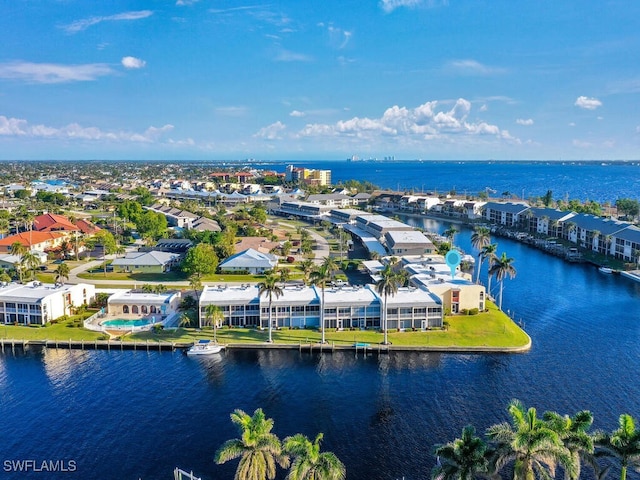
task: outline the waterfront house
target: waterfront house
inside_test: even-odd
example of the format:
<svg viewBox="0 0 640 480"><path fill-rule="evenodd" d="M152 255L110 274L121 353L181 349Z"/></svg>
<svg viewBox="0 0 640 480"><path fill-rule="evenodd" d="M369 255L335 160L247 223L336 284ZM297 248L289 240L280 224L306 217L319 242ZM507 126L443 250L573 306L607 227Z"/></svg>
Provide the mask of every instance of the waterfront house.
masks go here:
<svg viewBox="0 0 640 480"><path fill-rule="evenodd" d="M260 274L273 269L277 266L278 260L276 256L268 253L264 253L250 248L229 257L218 266L221 272L227 271L234 272L247 272L253 274Z"/></svg>
<svg viewBox="0 0 640 480"><path fill-rule="evenodd" d="M416 229L402 222L381 215L361 214L355 218L355 225L360 229L365 231L379 239L383 237L388 231L411 231Z"/></svg>
<svg viewBox="0 0 640 480"><path fill-rule="evenodd" d="M565 222L566 228L563 233L563 237L583 248L607 255L615 255L615 243L613 239L617 234L632 225L628 223L587 214L576 214Z"/></svg>
<svg viewBox="0 0 640 480"><path fill-rule="evenodd" d="M363 286L331 287L325 288L324 314L326 328L380 328L383 299L377 294L373 285ZM205 286L199 300L200 326L205 325L206 306L213 304L220 308L224 317L224 323L236 326L268 326L269 312L269 302L266 296L259 296L259 287L246 285L221 286ZM397 329L442 327L442 303L436 296L422 289L413 287L407 288L402 287L395 295L387 297L388 328ZM274 327L290 327L295 328L320 327L321 289L315 286L288 286L283 287L283 294L277 298L273 298L271 316Z"/></svg>
<svg viewBox="0 0 640 480"><path fill-rule="evenodd" d="M95 297L95 286L88 284L66 285L58 284L44 284L36 280L27 284L7 283L0 284L0 323L10 324L17 323L27 325L33 324L41 325L66 315L70 315L75 307L91 304Z"/></svg>
<svg viewBox="0 0 640 480"><path fill-rule="evenodd" d="M433 244L422 232L415 230L405 230L401 231L387 231L384 236L385 242L388 252L392 255L417 255L430 254L434 252L435 248Z"/></svg>
<svg viewBox="0 0 640 480"><path fill-rule="evenodd" d="M338 193L333 193L329 194L317 194L309 195L306 201L309 203L326 205L336 207L348 207L354 204L353 198L344 194Z"/></svg>
<svg viewBox="0 0 640 480"><path fill-rule="evenodd" d="M510 203L488 202L484 205L484 218L489 222L495 225L501 225L509 228L516 227L520 225L525 213L530 207L524 203Z"/></svg>
<svg viewBox="0 0 640 480"><path fill-rule="evenodd" d="M179 308L182 296L181 291L173 291L161 293L155 293L131 290L119 291L109 296L107 303L107 309L106 313L110 316L133 315L145 316L148 315L158 315L157 321L163 320L168 316L175 314Z"/></svg>
<svg viewBox="0 0 640 480"><path fill-rule="evenodd" d="M401 260L404 269L408 271L411 284L422 288L436 295L442 303L446 311L456 314L466 310L476 309L482 312L486 307L486 290L483 285L473 283L471 276L458 270L453 278L450 268L445 262L444 257L437 255L422 255L418 256L404 256Z"/></svg>
<svg viewBox="0 0 640 480"><path fill-rule="evenodd" d="M154 250L147 252L129 252L122 258L117 258L112 261L111 265L114 267L115 271L122 272L151 273L155 273L160 274L168 271L179 262L181 257L179 254Z"/></svg>
<svg viewBox="0 0 640 480"><path fill-rule="evenodd" d="M637 263L636 265L640 264L640 228L631 225L626 228L617 232L612 235L613 253L614 257L625 261Z"/></svg>
<svg viewBox="0 0 640 480"><path fill-rule="evenodd" d="M563 227L566 223L570 221L576 214L570 211L563 211L555 209L547 208L532 207L525 212L522 216L522 224L530 233L544 235L562 237Z"/></svg>

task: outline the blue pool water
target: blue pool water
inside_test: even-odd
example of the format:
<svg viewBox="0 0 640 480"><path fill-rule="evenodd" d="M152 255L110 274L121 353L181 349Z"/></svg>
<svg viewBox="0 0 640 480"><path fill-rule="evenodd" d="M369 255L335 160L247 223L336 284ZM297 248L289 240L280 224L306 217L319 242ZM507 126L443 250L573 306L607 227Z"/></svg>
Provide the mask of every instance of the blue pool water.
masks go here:
<svg viewBox="0 0 640 480"><path fill-rule="evenodd" d="M109 320L102 322L103 327L124 328L128 328L148 325L152 322L148 319L144 318L142 319L132 319L128 320L124 319L117 319Z"/></svg>

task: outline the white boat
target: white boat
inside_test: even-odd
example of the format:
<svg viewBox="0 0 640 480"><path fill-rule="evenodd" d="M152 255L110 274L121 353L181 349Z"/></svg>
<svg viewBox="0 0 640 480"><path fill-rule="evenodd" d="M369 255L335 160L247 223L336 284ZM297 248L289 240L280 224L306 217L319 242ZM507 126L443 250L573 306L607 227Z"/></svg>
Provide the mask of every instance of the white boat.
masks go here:
<svg viewBox="0 0 640 480"><path fill-rule="evenodd" d="M205 355L219 353L224 349L224 346L209 340L200 340L187 350L187 355Z"/></svg>
<svg viewBox="0 0 640 480"><path fill-rule="evenodd" d="M611 268L603 266L600 266L598 270L602 273L608 274L612 274L613 272L613 270Z"/></svg>

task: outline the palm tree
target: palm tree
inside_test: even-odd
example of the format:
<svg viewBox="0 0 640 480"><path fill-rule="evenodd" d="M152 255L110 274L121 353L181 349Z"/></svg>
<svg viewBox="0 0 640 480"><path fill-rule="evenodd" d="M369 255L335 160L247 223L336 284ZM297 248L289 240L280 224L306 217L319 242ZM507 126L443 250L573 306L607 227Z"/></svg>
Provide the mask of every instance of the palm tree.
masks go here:
<svg viewBox="0 0 640 480"><path fill-rule="evenodd" d="M64 286L65 281L69 279L70 269L69 265L63 262L59 264L55 271L56 274L55 281L60 283Z"/></svg>
<svg viewBox="0 0 640 480"><path fill-rule="evenodd" d="M213 304L208 304L205 309L205 317L208 325L213 325L214 333L214 342L218 343L217 342L217 333L218 323L221 323L223 321L224 317L222 310L218 306Z"/></svg>
<svg viewBox="0 0 640 480"><path fill-rule="evenodd" d="M321 339L321 343L326 343L325 334L325 290L327 283L331 282L333 276L333 272L337 269L337 265L335 261L332 257L326 257L322 264L310 274L310 279L311 285L321 286L321 304L320 309Z"/></svg>
<svg viewBox="0 0 640 480"><path fill-rule="evenodd" d="M477 477L486 475L488 472L487 446L483 439L475 435L475 428L469 424L462 431L462 436L449 443L435 446L435 454L438 460L436 465L432 471L431 480L472 480Z"/></svg>
<svg viewBox="0 0 640 480"><path fill-rule="evenodd" d="M495 275L496 280L500 282L500 295L499 308L502 309L503 287L504 280L507 276L512 279L516 276L516 270L513 266L514 259L507 256L505 252L503 252L501 257L495 257L492 266L490 267L489 274L491 276Z"/></svg>
<svg viewBox="0 0 640 480"><path fill-rule="evenodd" d="M494 449L491 455L491 464L495 473L499 472L507 465L513 463L513 480L535 480L536 476L549 480L554 478L556 464L561 463L572 477L575 473L571 456L557 433L538 417L535 408L530 408L526 410L523 404L517 400L511 400L508 409L512 423L504 422L490 427L487 431L487 436L494 444Z"/></svg>
<svg viewBox="0 0 640 480"><path fill-rule="evenodd" d="M640 470L640 430L636 428L634 418L628 414L622 414L619 418L619 428L614 431L610 434L602 433L598 434L596 440L596 445L601 454L614 459L619 462L621 470L620 480L626 480L626 476L629 465L636 470Z"/></svg>
<svg viewBox="0 0 640 480"><path fill-rule="evenodd" d="M260 298L264 293L268 298L269 302L268 307L268 321L269 325L268 332L268 342L272 344L272 302L274 294L277 300L283 293L283 289L277 284L278 280L277 276L273 274L267 274L265 280L258 285L259 293Z"/></svg>
<svg viewBox="0 0 640 480"><path fill-rule="evenodd" d="M271 432L274 423L272 419L267 419L261 409L256 409L252 417L238 408L231 415L231 421L239 427L241 438L237 438L226 441L217 451L214 458L217 464L221 464L240 457L240 461L234 479L238 480L262 480L266 479L273 480L276 474L276 463L286 469L289 464L289 457L283 453L281 443L277 436Z"/></svg>
<svg viewBox="0 0 640 480"><path fill-rule="evenodd" d="M482 261L487 260L490 268L496 256L497 248L498 244L496 243L483 246L480 253L480 257ZM491 292L491 275L488 275L487 291L490 295Z"/></svg>
<svg viewBox="0 0 640 480"><path fill-rule="evenodd" d="M192 324L192 320L190 316L189 316L187 312L183 312L180 316L179 322L179 326L182 327L188 327Z"/></svg>
<svg viewBox="0 0 640 480"><path fill-rule="evenodd" d="M28 251L21 255L20 265L27 271L31 273L31 277L32 275L35 279L35 272L36 268L41 264L40 259L37 254L36 254L31 251Z"/></svg>
<svg viewBox="0 0 640 480"><path fill-rule="evenodd" d="M399 285L399 278L393 271L390 265L386 265L384 269L381 272L381 278L376 283L376 290L384 299L382 313L381 317L384 336L383 344L388 346L388 333L387 310L387 301L389 295L393 296L397 293ZM398 328L400 326L398 322Z"/></svg>
<svg viewBox="0 0 640 480"><path fill-rule="evenodd" d="M290 270L287 268L283 267L277 270L280 282L284 285L290 278Z"/></svg>
<svg viewBox="0 0 640 480"><path fill-rule="evenodd" d="M304 282L308 284L310 275L313 270L314 266L315 265L313 260L311 259L305 259L299 263L299 267L302 272L303 272L304 276Z"/></svg>
<svg viewBox="0 0 640 480"><path fill-rule="evenodd" d="M299 434L285 438L283 443L285 452L293 457L287 480L342 480L346 478L346 470L344 465L333 452L320 452L320 443L324 436L320 432L312 443L306 436Z"/></svg>
<svg viewBox="0 0 640 480"><path fill-rule="evenodd" d="M10 249L12 255L18 256L20 257L29 250L25 245L18 241L17 241L13 243L12 242Z"/></svg>
<svg viewBox="0 0 640 480"><path fill-rule="evenodd" d="M579 412L572 417L559 415L558 413L549 411L544 413L543 418L550 428L552 428L560 437L564 445L568 450L571 457L574 469L573 476L568 473L573 470L565 470L565 480L576 480L580 477L581 463L584 462L590 465L594 470L598 479L599 467L594 455L594 439L587 431L591 426L593 422L593 414L587 410Z"/></svg>
<svg viewBox="0 0 640 480"><path fill-rule="evenodd" d="M490 231L488 228L479 226L475 228L474 232L471 237L471 242L473 247L478 250L478 265L476 279L476 283L479 283L479 276L483 261L482 252L483 247L487 246L491 244Z"/></svg>
<svg viewBox="0 0 640 480"><path fill-rule="evenodd" d="M450 244L453 245L454 241L455 234L459 232L458 231L453 225L450 225L448 229L443 232L443 235L447 238L448 238Z"/></svg>

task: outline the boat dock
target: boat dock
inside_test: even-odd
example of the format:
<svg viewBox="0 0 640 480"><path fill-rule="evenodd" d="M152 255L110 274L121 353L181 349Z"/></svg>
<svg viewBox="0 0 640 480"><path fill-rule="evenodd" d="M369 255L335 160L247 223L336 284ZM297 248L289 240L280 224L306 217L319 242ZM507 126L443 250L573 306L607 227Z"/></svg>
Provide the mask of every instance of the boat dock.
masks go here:
<svg viewBox="0 0 640 480"><path fill-rule="evenodd" d="M3 353L6 349L15 349L16 347L24 349L31 348L46 348L81 350L117 350L121 351L128 350L153 351L174 351L189 348L193 343L171 342L142 342L107 340L97 340L93 341L75 340L28 340L6 339L0 339L0 349Z"/></svg>

